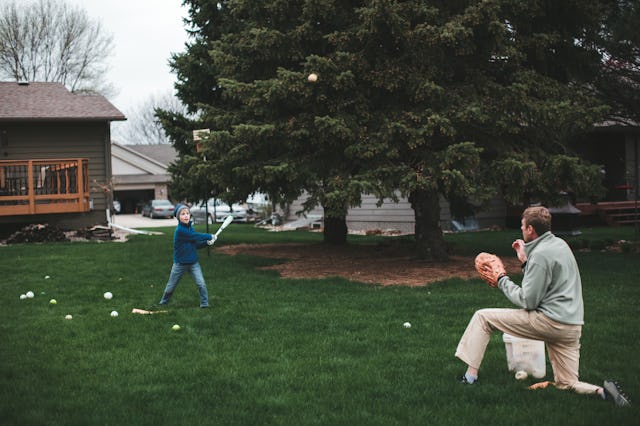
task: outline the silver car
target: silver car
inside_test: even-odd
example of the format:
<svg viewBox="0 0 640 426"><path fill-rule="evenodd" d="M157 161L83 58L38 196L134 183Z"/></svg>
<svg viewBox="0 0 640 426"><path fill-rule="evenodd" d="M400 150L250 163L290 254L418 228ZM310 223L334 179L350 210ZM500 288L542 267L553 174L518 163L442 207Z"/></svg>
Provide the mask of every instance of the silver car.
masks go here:
<svg viewBox="0 0 640 426"><path fill-rule="evenodd" d="M144 205L142 209L142 216L153 218L157 218L161 217L168 218L172 218L174 213L174 205L168 200L151 200Z"/></svg>
<svg viewBox="0 0 640 426"><path fill-rule="evenodd" d="M216 222L223 222L228 215L233 215L234 219L234 222L247 222L248 220L247 210L240 205L234 203L231 207L221 200L210 198L206 207L204 202L199 202L193 205L190 210L194 222L200 224L205 223L206 219L210 225L214 223L214 214Z"/></svg>

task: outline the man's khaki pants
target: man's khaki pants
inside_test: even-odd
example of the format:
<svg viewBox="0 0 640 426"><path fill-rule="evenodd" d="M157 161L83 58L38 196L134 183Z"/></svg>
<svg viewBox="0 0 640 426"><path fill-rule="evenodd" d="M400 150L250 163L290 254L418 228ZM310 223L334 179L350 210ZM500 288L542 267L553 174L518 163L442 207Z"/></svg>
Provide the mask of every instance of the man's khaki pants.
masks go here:
<svg viewBox="0 0 640 426"><path fill-rule="evenodd" d="M492 332L498 330L517 337L544 341L553 371L555 386L560 389L571 389L578 393L585 394L594 394L600 387L579 381L579 368L581 325L568 325L557 322L536 311L529 311L522 309L483 309L475 312L469 323L458 345L455 356L462 360L469 366L479 369Z"/></svg>

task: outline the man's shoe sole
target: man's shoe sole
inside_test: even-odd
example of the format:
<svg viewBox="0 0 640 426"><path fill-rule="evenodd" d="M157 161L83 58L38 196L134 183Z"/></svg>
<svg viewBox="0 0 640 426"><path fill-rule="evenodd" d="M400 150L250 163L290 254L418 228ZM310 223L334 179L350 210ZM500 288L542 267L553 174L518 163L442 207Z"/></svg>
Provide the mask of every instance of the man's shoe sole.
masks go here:
<svg viewBox="0 0 640 426"><path fill-rule="evenodd" d="M618 383L612 380L605 380L603 387L605 391L605 395L607 399L611 399L617 406L622 407L630 406L631 404L629 399L626 394L625 395Z"/></svg>

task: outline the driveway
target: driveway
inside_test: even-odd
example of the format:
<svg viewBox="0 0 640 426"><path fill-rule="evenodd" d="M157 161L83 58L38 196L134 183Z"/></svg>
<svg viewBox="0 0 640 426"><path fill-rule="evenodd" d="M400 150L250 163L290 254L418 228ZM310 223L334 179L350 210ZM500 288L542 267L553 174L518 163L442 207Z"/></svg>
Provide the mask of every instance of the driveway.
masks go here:
<svg viewBox="0 0 640 426"><path fill-rule="evenodd" d="M166 219L153 219L145 217L140 214L121 214L121 215L112 215L112 222L117 225L124 227L133 229L142 228L167 227L174 227L178 224L176 218Z"/></svg>

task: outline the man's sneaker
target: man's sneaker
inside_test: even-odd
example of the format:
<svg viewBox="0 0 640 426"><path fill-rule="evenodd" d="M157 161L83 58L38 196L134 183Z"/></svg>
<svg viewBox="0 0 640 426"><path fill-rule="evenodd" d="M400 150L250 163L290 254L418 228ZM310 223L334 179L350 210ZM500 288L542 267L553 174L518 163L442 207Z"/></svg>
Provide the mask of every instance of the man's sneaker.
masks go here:
<svg viewBox="0 0 640 426"><path fill-rule="evenodd" d="M474 382L469 382L466 377L467 376L463 375L459 378L458 377L458 382L462 384L469 384L471 385L479 383L477 378Z"/></svg>
<svg viewBox="0 0 640 426"><path fill-rule="evenodd" d="M626 394L622 390L618 383L612 380L605 380L603 386L605 393L605 398L613 401L617 406L621 407L630 406L630 401Z"/></svg>

